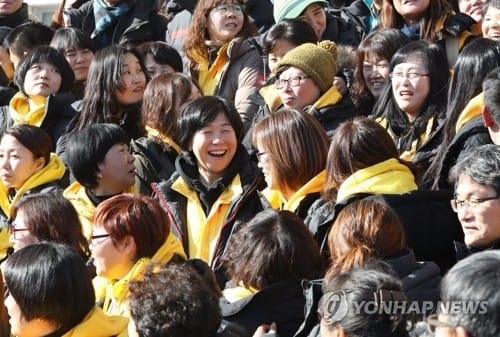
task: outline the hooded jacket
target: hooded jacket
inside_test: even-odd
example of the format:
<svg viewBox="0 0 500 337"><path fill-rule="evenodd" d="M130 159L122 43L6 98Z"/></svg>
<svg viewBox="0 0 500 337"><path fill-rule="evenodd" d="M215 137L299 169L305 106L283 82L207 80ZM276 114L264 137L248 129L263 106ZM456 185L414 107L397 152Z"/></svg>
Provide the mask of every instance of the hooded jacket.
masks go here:
<svg viewBox="0 0 500 337"><path fill-rule="evenodd" d="M107 40L114 44L130 44L135 46L143 42L150 41L164 41L167 28L167 19L157 13L156 2L151 0L137 0L132 8L121 16L116 24L104 33L108 38ZM69 26L82 30L87 35L90 37L95 28L94 7L94 0L90 0L78 9L73 9L69 11ZM93 40L99 50L108 45L100 45L98 39L94 38Z"/></svg>
<svg viewBox="0 0 500 337"><path fill-rule="evenodd" d="M176 161L177 172L167 181L157 184L152 184L155 195L164 209L168 212L171 222L171 229L177 237L181 240L189 258L200 257L194 255L193 243L189 239L194 227L204 232L203 234L193 233L201 236L197 251L210 265L217 273L221 268L221 258L230 237L239 227L243 223L251 219L254 215L263 210L267 203L260 198L258 191L262 189L263 178L241 145L232 161L239 165L236 174L229 184L225 185L221 178L211 186L223 192L211 196L216 198L209 209L204 212L204 206L200 200L200 193L191 187L200 184L194 172L188 176L187 172L197 170L196 164L189 164L191 160L186 158L186 152L179 156Z"/></svg>
<svg viewBox="0 0 500 337"><path fill-rule="evenodd" d="M163 264L168 262L177 255L183 259L185 259L186 255L180 242L172 233L169 233L164 243L152 257L143 257L138 260L127 274L121 280L107 280L104 299L96 298L98 302L103 301L103 309L106 314L111 315L120 315L127 316L129 315L128 300L130 293L128 285L130 281L141 279L145 272L148 264L151 262L157 262ZM102 290L96 288L96 295L102 294ZM94 283L95 285L99 283Z"/></svg>
<svg viewBox="0 0 500 337"><path fill-rule="evenodd" d="M306 183L300 188L287 200L279 190L267 189L263 191L263 194L267 199L273 208L277 209L290 211L295 213L303 219L306 217L310 205L316 200L320 198L320 192L322 189L326 179L326 171L323 170Z"/></svg>
<svg viewBox="0 0 500 337"><path fill-rule="evenodd" d="M100 308L96 307L86 316L82 322L63 335L63 337L111 337L115 336L120 337L124 337L128 336L127 329L129 319L121 316L107 316Z"/></svg>

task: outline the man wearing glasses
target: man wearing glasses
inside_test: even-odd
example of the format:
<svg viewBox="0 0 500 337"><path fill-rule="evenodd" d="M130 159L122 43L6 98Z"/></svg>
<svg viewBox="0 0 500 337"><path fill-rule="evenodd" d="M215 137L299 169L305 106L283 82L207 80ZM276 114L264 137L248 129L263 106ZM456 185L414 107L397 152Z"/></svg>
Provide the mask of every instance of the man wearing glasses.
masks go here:
<svg viewBox="0 0 500 337"><path fill-rule="evenodd" d="M462 154L458 159L456 164L450 172L450 179L455 185L455 194L450 205L457 214L463 230L465 246L456 243L457 253L457 260L478 251L500 248L500 145L484 145Z"/></svg>
<svg viewBox="0 0 500 337"><path fill-rule="evenodd" d="M430 316L427 321L430 329L436 337L452 336L463 337L479 336L484 337L495 337L500 335L500 322L498 318L500 314L500 293L498 289L498 284L500 265L500 251L493 250L475 254L457 263L446 275L442 282L441 291L442 308L439 314Z"/></svg>

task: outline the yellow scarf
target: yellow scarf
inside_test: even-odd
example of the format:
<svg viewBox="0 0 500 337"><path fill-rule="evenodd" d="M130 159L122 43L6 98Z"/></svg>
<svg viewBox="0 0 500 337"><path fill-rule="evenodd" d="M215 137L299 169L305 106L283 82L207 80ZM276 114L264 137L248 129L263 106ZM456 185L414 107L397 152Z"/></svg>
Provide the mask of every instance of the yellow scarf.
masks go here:
<svg viewBox="0 0 500 337"><path fill-rule="evenodd" d="M295 212L298 207L303 199L309 194L320 192L325 182L326 178L326 172L327 171L323 170L315 176L292 195L289 200L286 199L281 191L266 188L263 192L264 195L269 202L273 208Z"/></svg>
<svg viewBox="0 0 500 337"><path fill-rule="evenodd" d="M257 292L258 292L258 290L254 288L250 287L245 287L242 282L240 282L237 287L223 289L223 295L225 299L231 303L233 303L239 300L249 296Z"/></svg>
<svg viewBox="0 0 500 337"><path fill-rule="evenodd" d="M337 198L337 202L343 201L348 197L359 193L386 194L402 194L417 189L414 176L408 167L402 164L396 158L392 158L385 161L357 171L348 178L339 188Z"/></svg>
<svg viewBox="0 0 500 337"><path fill-rule="evenodd" d="M187 227L188 229L187 238L189 246L189 258L199 258L210 264L220 235L220 231L226 220L230 210L231 203L244 193L239 174L237 174L233 179L230 185L224 190L213 204L209 212L208 216L206 216L196 191L192 190L186 182L180 176L172 185L172 189L178 192L187 198Z"/></svg>
<svg viewBox="0 0 500 337"><path fill-rule="evenodd" d="M202 90L204 95L213 95L215 91L217 84L219 83L222 70L228 61L227 50L229 44L227 43L222 45L217 53L217 57L213 63L209 68L208 64L208 60L202 59L200 56L199 65L199 71L198 82Z"/></svg>
<svg viewBox="0 0 500 337"><path fill-rule="evenodd" d="M96 307L86 316L82 322L62 336L65 337L107 337L116 336L123 337L128 335L127 330L129 319L121 316L107 316L100 308Z"/></svg>
<svg viewBox="0 0 500 337"><path fill-rule="evenodd" d="M311 109L319 109L325 106L331 105L335 105L336 104L342 100L342 97L335 86L333 86L325 92L312 106Z"/></svg>
<svg viewBox="0 0 500 337"><path fill-rule="evenodd" d="M30 176L18 190L12 200L8 197L8 189L0 180L0 206L5 215L10 216L10 210L12 205L27 191L39 186L62 178L66 170L65 166L61 159L55 154L51 152L49 163L39 171Z"/></svg>
<svg viewBox="0 0 500 337"><path fill-rule="evenodd" d="M270 84L259 89L259 93L264 99L268 107L270 112L274 112L283 104L278 90L276 88L274 84Z"/></svg>
<svg viewBox="0 0 500 337"><path fill-rule="evenodd" d="M456 125L456 133L458 133L461 128L468 122L472 119L482 114L482 110L484 103L484 92L471 99L459 116Z"/></svg>
<svg viewBox="0 0 500 337"><path fill-rule="evenodd" d="M48 97L44 100L42 104L37 104L32 100L26 96L22 92L18 92L10 101L9 108L10 114L15 124L27 124L35 126L40 127L46 115L46 108L48 101Z"/></svg>
<svg viewBox="0 0 500 337"><path fill-rule="evenodd" d="M145 127L147 134L147 136L159 139L173 148L178 154L182 153L182 150L179 145L175 143L175 141L171 138L165 135L164 135L157 130L153 128L147 126Z"/></svg>
<svg viewBox="0 0 500 337"><path fill-rule="evenodd" d="M157 251L152 258L144 257L139 259L134 265L127 275L118 281L114 281L109 280L106 286L106 296L103 307L104 311L108 314L116 314L123 315L128 313L128 307L127 298L129 294L128 284L132 280L141 279L149 262L153 262L166 263L176 254L186 259L186 255L180 242L172 233L170 233L162 246ZM96 294L101 292L97 289L96 289Z"/></svg>

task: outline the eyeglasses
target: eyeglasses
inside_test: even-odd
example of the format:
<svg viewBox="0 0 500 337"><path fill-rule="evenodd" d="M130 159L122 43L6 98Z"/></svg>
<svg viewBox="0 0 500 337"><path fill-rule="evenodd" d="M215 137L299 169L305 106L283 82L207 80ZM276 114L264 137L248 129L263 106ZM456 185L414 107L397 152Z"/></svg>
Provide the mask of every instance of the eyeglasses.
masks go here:
<svg viewBox="0 0 500 337"><path fill-rule="evenodd" d="M285 87L287 84L291 87L295 87L300 86L302 80L309 78L310 78L310 76L304 75L302 76L300 76L292 77L288 79L276 79L275 84L275 85L277 89L281 89Z"/></svg>
<svg viewBox="0 0 500 337"><path fill-rule="evenodd" d="M245 5L237 4L233 5L221 4L220 4L215 6L214 5L213 9L221 14L226 14L230 12L234 13L238 15L243 15L243 14L245 10Z"/></svg>
<svg viewBox="0 0 500 337"><path fill-rule="evenodd" d="M99 235L91 235L89 241L89 245L95 246L100 244L105 241L104 239L110 237L112 235L108 234L101 234ZM103 239L103 240L96 241L99 239Z"/></svg>
<svg viewBox="0 0 500 337"><path fill-rule="evenodd" d="M438 314L434 314L427 317L427 326L431 333L435 333L437 327L438 328L439 327L456 328L456 326L450 323L441 321L438 318Z"/></svg>
<svg viewBox="0 0 500 337"><path fill-rule="evenodd" d="M402 80L407 79L412 82L419 80L422 77L426 77L430 75L428 74L423 74L414 72L406 73L407 74L400 72L392 72L394 73L390 73L390 76L391 80L404 81Z"/></svg>
<svg viewBox="0 0 500 337"><path fill-rule="evenodd" d="M476 208L479 204L492 200L499 199L499 195L494 197L482 198L474 198L461 200L456 198L451 200L450 203L452 208L454 212L458 212L459 210L464 208L466 206L472 209Z"/></svg>
<svg viewBox="0 0 500 337"><path fill-rule="evenodd" d="M16 239L16 233L18 232L25 231L29 231L29 229L27 228L16 228L16 223L11 220L10 219L8 223L8 227L9 233L14 237L12 238Z"/></svg>

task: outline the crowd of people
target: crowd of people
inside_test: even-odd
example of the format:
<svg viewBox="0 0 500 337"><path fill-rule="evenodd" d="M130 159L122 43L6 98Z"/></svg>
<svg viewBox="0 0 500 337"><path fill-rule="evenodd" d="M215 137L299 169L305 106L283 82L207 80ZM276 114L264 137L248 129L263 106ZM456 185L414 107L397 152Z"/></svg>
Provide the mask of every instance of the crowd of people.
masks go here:
<svg viewBox="0 0 500 337"><path fill-rule="evenodd" d="M123 336L156 337L274 337L395 337L423 336L499 337L500 293L497 289L500 274L500 0L61 0L49 26L35 20L22 0L0 1L0 303L0 337L100 337Z"/></svg>

